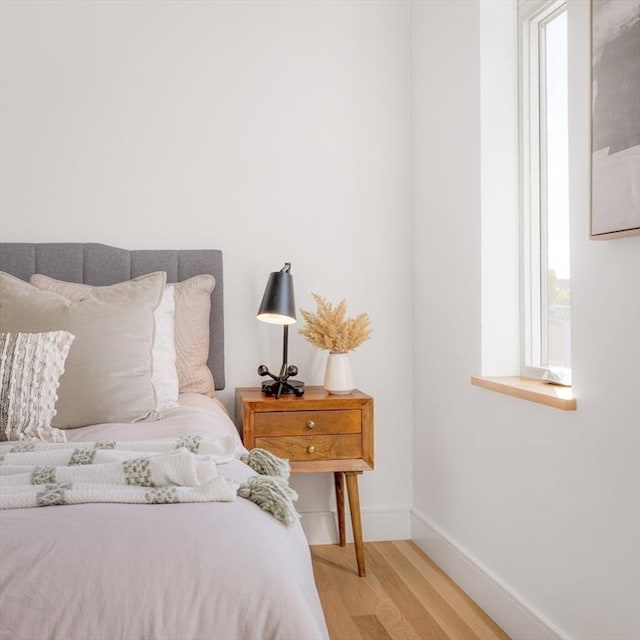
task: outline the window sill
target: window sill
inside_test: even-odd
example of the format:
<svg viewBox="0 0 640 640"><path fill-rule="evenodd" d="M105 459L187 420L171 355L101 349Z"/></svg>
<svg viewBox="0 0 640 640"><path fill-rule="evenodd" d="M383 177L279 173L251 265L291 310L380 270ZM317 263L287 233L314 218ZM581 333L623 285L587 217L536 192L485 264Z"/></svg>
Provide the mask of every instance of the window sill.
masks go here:
<svg viewBox="0 0 640 640"><path fill-rule="evenodd" d="M515 376L503 377L492 377L472 376L471 384L489 390L564 410L576 410L577 404L572 388L549 384L539 380Z"/></svg>

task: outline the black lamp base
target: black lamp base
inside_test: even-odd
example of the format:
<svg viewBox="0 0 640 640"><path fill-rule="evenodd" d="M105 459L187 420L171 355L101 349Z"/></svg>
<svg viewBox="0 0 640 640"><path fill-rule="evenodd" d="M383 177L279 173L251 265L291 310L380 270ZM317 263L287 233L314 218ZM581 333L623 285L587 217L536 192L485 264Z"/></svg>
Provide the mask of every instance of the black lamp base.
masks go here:
<svg viewBox="0 0 640 640"><path fill-rule="evenodd" d="M294 394L298 397L304 395L304 383L289 378L298 374L298 367L295 365L287 365L288 345L288 325L284 325L283 330L283 361L278 375L271 373L266 365L262 364L256 369L259 376L269 376L272 381L267 381L262 383L262 392L277 399L283 394Z"/></svg>
<svg viewBox="0 0 640 640"><path fill-rule="evenodd" d="M261 386L262 391L265 395L278 397L284 394L294 394L299 397L304 394L305 383L298 380L287 379L286 381L264 381Z"/></svg>

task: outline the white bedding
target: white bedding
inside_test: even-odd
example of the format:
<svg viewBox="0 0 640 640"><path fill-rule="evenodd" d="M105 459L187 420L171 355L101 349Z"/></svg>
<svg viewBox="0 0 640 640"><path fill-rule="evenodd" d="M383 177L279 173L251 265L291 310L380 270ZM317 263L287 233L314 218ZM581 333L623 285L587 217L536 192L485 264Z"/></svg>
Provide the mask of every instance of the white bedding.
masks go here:
<svg viewBox="0 0 640 640"><path fill-rule="evenodd" d="M98 424L74 429L66 429L67 440L72 442L108 440L124 441L129 440L146 440L158 438L193 435L209 436L213 437L232 434L237 438L238 446L242 446L240 438L221 401L196 393L186 393L179 396L179 407L170 409L165 412L162 420L141 422L133 424L125 423Z"/></svg>
<svg viewBox="0 0 640 640"><path fill-rule="evenodd" d="M237 499L233 502L160 505L92 504L0 511L0 636L1 640L77 639L82 640L105 639L259 639L298 640L329 637L312 574L309 549L300 524L285 526L251 502ZM66 431L69 441L136 440L185 435L217 436L232 433L240 439L220 402L194 393L180 397L182 407L171 410L163 421L134 424L95 425ZM218 467L221 475L240 483L254 473L238 460Z"/></svg>

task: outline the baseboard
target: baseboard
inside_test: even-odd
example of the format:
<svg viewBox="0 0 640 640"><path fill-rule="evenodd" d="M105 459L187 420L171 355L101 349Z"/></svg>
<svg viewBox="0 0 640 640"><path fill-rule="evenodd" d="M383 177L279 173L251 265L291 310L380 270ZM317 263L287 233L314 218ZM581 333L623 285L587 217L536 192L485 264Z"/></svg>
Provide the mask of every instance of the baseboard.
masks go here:
<svg viewBox="0 0 640 640"><path fill-rule="evenodd" d="M410 507L398 507L365 509L361 511L363 534L363 540L369 541L410 539L411 529ZM301 512L301 522L309 544L335 544L338 540L335 511ZM349 513L347 508L345 516L347 541L352 543L353 539Z"/></svg>
<svg viewBox="0 0 640 640"><path fill-rule="evenodd" d="M561 640L569 637L547 621L520 597L493 576L474 559L466 553L422 514L414 509L411 512L411 539L439 566L514 640Z"/></svg>

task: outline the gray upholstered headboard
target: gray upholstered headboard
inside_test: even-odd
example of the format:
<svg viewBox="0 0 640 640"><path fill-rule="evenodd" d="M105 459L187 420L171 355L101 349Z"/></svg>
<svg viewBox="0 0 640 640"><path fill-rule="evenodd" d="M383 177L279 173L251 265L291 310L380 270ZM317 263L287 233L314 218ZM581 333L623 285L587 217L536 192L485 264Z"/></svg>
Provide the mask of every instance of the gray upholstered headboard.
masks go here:
<svg viewBox="0 0 640 640"><path fill-rule="evenodd" d="M127 280L140 275L156 271L167 271L167 282L177 282L199 274L212 274L217 281L213 292L210 322L210 348L208 364L213 374L216 390L224 389L225 383L224 360L223 277L222 254L221 250L127 250L95 243L0 243L0 269L26 281L36 272L61 280L96 285L108 285Z"/></svg>

